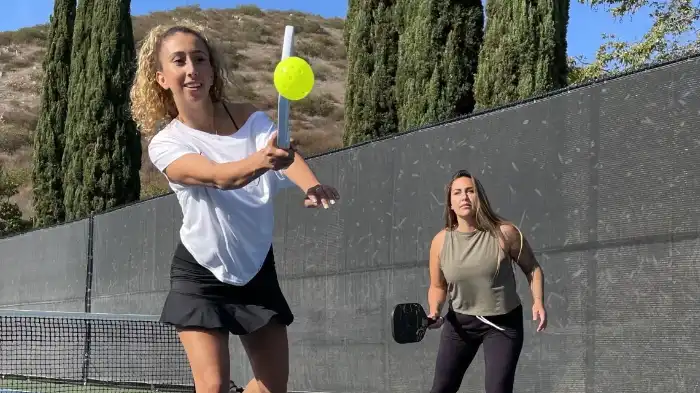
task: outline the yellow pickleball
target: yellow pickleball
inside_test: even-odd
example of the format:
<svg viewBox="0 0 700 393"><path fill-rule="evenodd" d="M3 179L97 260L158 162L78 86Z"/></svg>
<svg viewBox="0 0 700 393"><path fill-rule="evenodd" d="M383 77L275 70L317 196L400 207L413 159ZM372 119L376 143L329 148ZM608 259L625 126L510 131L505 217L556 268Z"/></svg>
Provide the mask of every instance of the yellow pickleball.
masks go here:
<svg viewBox="0 0 700 393"><path fill-rule="evenodd" d="M314 74L310 65L304 60L295 56L290 56L279 62L275 69L273 78L275 87L281 96L291 101L296 101L304 98L312 91L315 80Z"/></svg>

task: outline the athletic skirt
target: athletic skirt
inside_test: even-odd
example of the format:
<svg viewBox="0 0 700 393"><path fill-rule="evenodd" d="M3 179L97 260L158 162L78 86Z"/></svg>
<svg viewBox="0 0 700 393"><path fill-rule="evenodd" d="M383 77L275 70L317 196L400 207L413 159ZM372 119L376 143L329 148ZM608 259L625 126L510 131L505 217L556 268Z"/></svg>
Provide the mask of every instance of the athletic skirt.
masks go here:
<svg viewBox="0 0 700 393"><path fill-rule="evenodd" d="M237 286L221 282L207 269L198 263L185 247L179 242L173 257L170 274L171 287L163 308L160 320L179 329L196 328L226 330L235 335L243 335L256 331L274 320L288 326L293 322L294 317L279 285L276 272L273 251L271 247L261 269L253 279L243 286Z"/></svg>

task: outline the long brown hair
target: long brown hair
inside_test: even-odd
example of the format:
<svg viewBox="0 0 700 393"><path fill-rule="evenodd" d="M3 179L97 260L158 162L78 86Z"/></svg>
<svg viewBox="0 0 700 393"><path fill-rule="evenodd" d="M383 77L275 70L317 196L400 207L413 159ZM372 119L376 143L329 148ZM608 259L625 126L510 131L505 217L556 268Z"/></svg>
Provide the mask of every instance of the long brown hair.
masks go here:
<svg viewBox="0 0 700 393"><path fill-rule="evenodd" d="M458 225L457 216L451 208L451 196L452 186L455 180L463 177L472 179L474 184L476 199L477 199L475 216L476 220L476 228L481 231L487 231L494 235L503 239L504 237L500 229L500 225L511 223L494 212L490 204L484 188L480 181L468 171L464 170L458 170L453 175L450 181L445 188L445 208L444 213L445 229L450 230L454 230Z"/></svg>

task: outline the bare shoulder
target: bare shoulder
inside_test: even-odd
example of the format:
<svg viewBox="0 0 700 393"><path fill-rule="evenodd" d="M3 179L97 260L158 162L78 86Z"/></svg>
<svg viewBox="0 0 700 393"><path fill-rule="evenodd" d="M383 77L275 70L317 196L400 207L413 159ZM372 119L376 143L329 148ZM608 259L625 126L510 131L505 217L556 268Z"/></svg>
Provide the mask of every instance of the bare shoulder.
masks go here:
<svg viewBox="0 0 700 393"><path fill-rule="evenodd" d="M431 249L436 252L442 249L442 245L443 246L446 233L446 229L443 229L437 233L433 238L431 244Z"/></svg>
<svg viewBox="0 0 700 393"><path fill-rule="evenodd" d="M506 248L512 247L515 244L520 244L520 239L522 235L519 229L512 224L508 223L509 224L502 224L499 228L501 232L504 236L505 240L507 243Z"/></svg>
<svg viewBox="0 0 700 393"><path fill-rule="evenodd" d="M501 224L499 228L501 232L505 237L510 239L512 238L516 238L520 236L520 231L512 224L508 223L506 224Z"/></svg>

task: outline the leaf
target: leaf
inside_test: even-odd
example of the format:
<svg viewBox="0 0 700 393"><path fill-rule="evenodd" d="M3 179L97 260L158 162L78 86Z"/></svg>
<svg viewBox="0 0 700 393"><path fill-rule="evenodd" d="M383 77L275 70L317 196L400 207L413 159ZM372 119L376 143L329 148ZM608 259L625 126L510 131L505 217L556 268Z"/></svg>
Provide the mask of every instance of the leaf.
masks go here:
<svg viewBox="0 0 700 393"><path fill-rule="evenodd" d="M582 4L587 4L594 8L602 5L609 10L613 16L619 19L632 16L644 9L649 9L653 24L640 40L636 42L626 42L610 34L603 34L604 43L600 46L592 63L588 64L578 61L576 65L581 68L582 78L587 79L599 78L609 74L621 72L631 69L636 69L657 62L667 61L697 52L700 47L697 22L700 18L700 8L691 0L670 0L666 1L646 0L578 0Z"/></svg>
<svg viewBox="0 0 700 393"><path fill-rule="evenodd" d="M0 201L0 236L5 236L17 233L31 228L31 222L23 219L21 211L16 204L8 201Z"/></svg>
<svg viewBox="0 0 700 393"><path fill-rule="evenodd" d="M4 169L0 165L0 200L6 200L18 193L18 188L20 184L14 179L8 176Z"/></svg>

